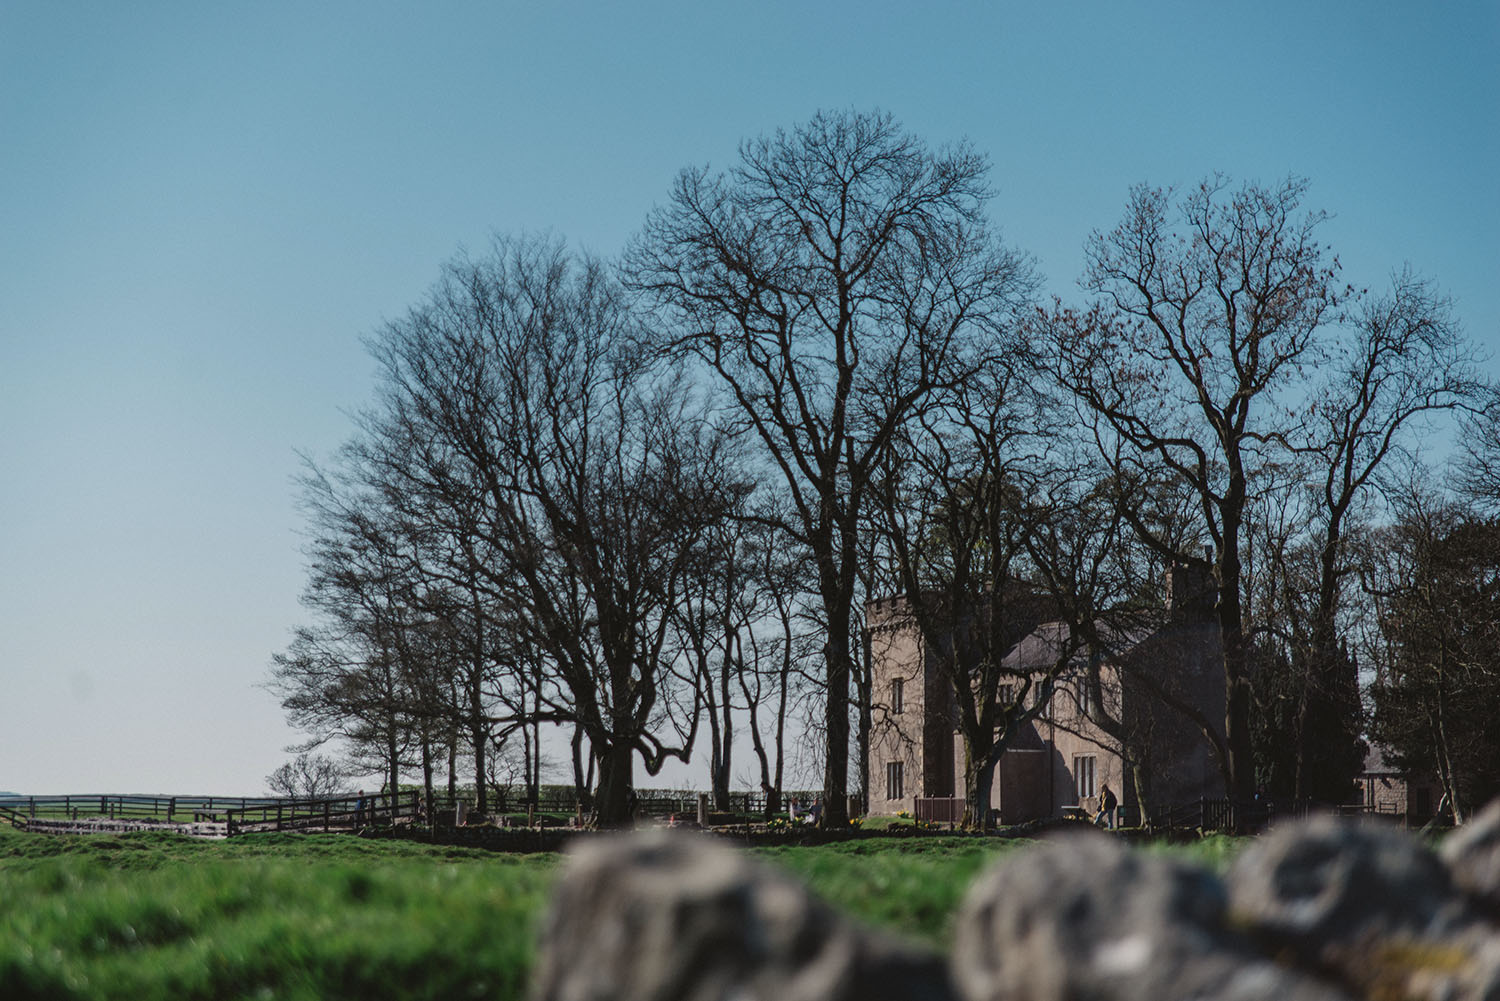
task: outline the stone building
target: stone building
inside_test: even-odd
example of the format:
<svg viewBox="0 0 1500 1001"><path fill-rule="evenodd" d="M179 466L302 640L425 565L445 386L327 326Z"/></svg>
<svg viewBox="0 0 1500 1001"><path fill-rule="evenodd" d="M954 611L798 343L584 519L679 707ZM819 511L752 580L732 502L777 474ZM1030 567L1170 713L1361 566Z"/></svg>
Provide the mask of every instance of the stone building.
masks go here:
<svg viewBox="0 0 1500 1001"><path fill-rule="evenodd" d="M1372 745L1367 752L1362 773L1356 783L1359 806L1369 813L1400 820L1409 825L1421 825L1432 819L1442 803L1442 789L1435 775L1412 774L1397 768L1386 760L1382 749Z"/></svg>
<svg viewBox="0 0 1500 1001"><path fill-rule="evenodd" d="M1118 794L1124 817L1133 822L1144 808L1153 815L1176 805L1225 795L1222 777L1210 745L1194 715L1223 731L1224 684L1219 633L1205 579L1180 570L1168 577L1168 601L1161 614L1125 635L1112 633L1112 658L1097 664L1104 712L1116 725L1107 733L1088 718L1087 664L1078 659L1064 667L1042 711L1018 729L995 769L990 805L1003 825L1054 817L1079 809L1092 813L1105 783ZM906 598L884 598L869 603L866 619L873 671L873 726L869 748L870 813L884 816L917 809L916 800L950 798L953 817L962 811L964 748L956 724L956 701L949 674L923 640ZM1067 636L1066 625L1049 618L1043 600L1006 602L1014 621L1005 632L1013 638L1001 665L1014 682L1039 677L1056 665ZM1026 686L1002 683L1002 698Z"/></svg>

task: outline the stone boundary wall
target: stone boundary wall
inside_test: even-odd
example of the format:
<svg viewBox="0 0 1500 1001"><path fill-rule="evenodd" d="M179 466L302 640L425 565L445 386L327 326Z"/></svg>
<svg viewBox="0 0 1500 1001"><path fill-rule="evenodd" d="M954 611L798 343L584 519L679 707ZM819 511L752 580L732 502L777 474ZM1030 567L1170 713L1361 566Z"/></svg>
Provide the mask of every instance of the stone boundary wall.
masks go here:
<svg viewBox="0 0 1500 1001"><path fill-rule="evenodd" d="M429 829L418 827L374 828L358 832L361 837L385 840L403 840L436 845L479 848L497 852L528 853L565 851L578 839L594 836L591 832L565 828L505 828L486 826L472 826L460 827L443 826Z"/></svg>
<svg viewBox="0 0 1500 1001"><path fill-rule="evenodd" d="M1093 827L1083 821L1046 819L986 832L955 830L940 826L922 830L910 825L895 829L864 830L852 828L844 830L798 827L783 831L771 831L758 824L748 836L743 825L709 828L700 832L691 825L683 825L676 833L686 836L696 833L727 844L757 847L817 846L860 839L921 839L934 837L987 839L1004 838L1032 838ZM429 844L481 848L494 851L521 853L566 851L576 844L596 838L621 836L585 829L566 827L527 828L480 825L457 827L443 824L432 827L406 826L368 828L359 832L361 837L408 840ZM1113 832L1121 840L1159 840L1164 837L1182 839L1197 836L1192 832L1179 831L1158 834L1134 829Z"/></svg>
<svg viewBox="0 0 1500 1001"><path fill-rule="evenodd" d="M565 851L579 843L603 837L617 837L621 835L574 828L523 828L476 825L463 827L439 826L431 829L419 827L373 828L360 832L363 837L408 840L431 844L482 848L493 851L518 853ZM747 837L743 827L711 828L697 835L726 843L758 847L815 846L860 839L955 837L992 838L1010 836L1033 836L1035 832L1049 828L1082 826L1069 822L1054 822L1050 824L987 834L942 830L918 831L911 829L896 831L825 830L816 828L802 828L784 832L770 832L758 827ZM685 826L676 832L683 836L698 832Z"/></svg>
<svg viewBox="0 0 1500 1001"><path fill-rule="evenodd" d="M220 822L196 822L190 823L98 817L71 819L27 818L24 829L29 832L56 835L83 835L105 833L124 833L144 831L163 831L191 837L210 839L226 838L228 834L227 824Z"/></svg>
<svg viewBox="0 0 1500 1001"><path fill-rule="evenodd" d="M1008 855L975 882L956 919L952 955L946 958L873 933L814 899L799 883L714 839L672 831L592 838L574 845L544 925L532 1001L1096 1001L1492 1001L1500 997L1500 808L1500 801L1448 838L1436 854L1414 836L1388 825L1323 817L1278 826L1246 847L1224 876L1169 856L1136 850L1102 832L1068 832Z"/></svg>

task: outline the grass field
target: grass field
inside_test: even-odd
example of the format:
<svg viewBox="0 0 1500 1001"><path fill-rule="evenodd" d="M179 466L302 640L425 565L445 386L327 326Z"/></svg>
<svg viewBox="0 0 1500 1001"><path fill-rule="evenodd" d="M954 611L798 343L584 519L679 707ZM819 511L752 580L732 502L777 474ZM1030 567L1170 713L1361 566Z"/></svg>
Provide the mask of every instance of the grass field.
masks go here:
<svg viewBox="0 0 1500 1001"><path fill-rule="evenodd" d="M0 825L0 999L39 999L396 998L522 998L531 968L534 936L561 858L555 855L517 856L334 835L253 835L212 843L156 833L62 838L17 833ZM860 919L941 948L948 939L952 916L976 872L1017 842L934 836L909 839L867 839L814 848L762 849L758 854L798 875L827 901ZM1211 839L1196 850L1208 864L1220 865L1236 847L1230 839Z"/></svg>
<svg viewBox="0 0 1500 1001"><path fill-rule="evenodd" d="M336 836L253 836L222 842L201 842L160 834L64 838L0 832L0 999L413 998L522 997L532 958L531 942L557 862L557 856L507 856Z"/></svg>

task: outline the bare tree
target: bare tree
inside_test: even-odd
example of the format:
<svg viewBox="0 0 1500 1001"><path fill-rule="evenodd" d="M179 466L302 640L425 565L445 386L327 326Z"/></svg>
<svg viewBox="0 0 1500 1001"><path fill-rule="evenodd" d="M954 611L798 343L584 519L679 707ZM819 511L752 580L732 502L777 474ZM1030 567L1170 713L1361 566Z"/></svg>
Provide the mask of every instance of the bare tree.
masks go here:
<svg viewBox="0 0 1500 1001"><path fill-rule="evenodd" d="M759 771L759 783L766 796L766 816L780 812L792 753L787 741L798 741L796 732L789 733L795 708L809 692L821 691L822 627L808 607L816 605L816 572L776 526L785 520L775 514L776 496L762 497L746 551L752 562L751 587L745 594L744 618L749 627L740 633L743 667L740 678L748 715L748 730Z"/></svg>
<svg viewBox="0 0 1500 1001"><path fill-rule="evenodd" d="M1483 511L1492 513L1500 508L1500 388L1492 384L1481 392L1473 410L1465 416L1459 440L1462 453L1455 469L1456 487L1462 495Z"/></svg>
<svg viewBox="0 0 1500 1001"><path fill-rule="evenodd" d="M1349 786L1362 763L1356 666L1343 648L1339 623L1344 582L1356 570L1343 551L1346 526L1386 460L1409 443L1411 434L1435 413L1473 405L1481 390L1473 349L1466 341L1452 315L1451 302L1430 282L1405 269L1393 275L1390 292L1364 302L1355 316L1353 334L1337 346L1328 383L1315 391L1305 452L1314 456L1320 504L1313 544L1317 552L1315 597L1303 660L1304 670L1292 738L1295 746L1295 796L1300 799L1309 792L1307 735L1313 717L1337 716L1345 720L1345 749L1322 748L1319 757L1344 760L1345 775L1319 785L1326 790Z"/></svg>
<svg viewBox="0 0 1500 1001"><path fill-rule="evenodd" d="M693 567L687 572L682 599L673 614L678 647L685 662L686 682L701 705L708 729L710 786L717 810L728 810L737 712L744 705L735 698L741 687L739 676L746 670L742 633L755 624L746 617L745 595L751 584L746 541L750 527L738 508L726 510L726 517L707 530Z"/></svg>
<svg viewBox="0 0 1500 1001"><path fill-rule="evenodd" d="M859 519L870 477L896 430L939 387L960 381L975 368L975 355L1032 287L1026 260L1000 246L983 224L987 163L965 146L935 153L884 114L824 113L803 125L741 144L739 162L725 174L695 167L681 172L666 204L654 212L628 254L629 282L672 318L671 350L711 372L743 430L757 441L791 497L792 514L784 528L815 564L827 634L824 660L825 818L830 825L846 822L853 608L856 589Z"/></svg>
<svg viewBox="0 0 1500 1001"><path fill-rule="evenodd" d="M1106 456L1118 445L1117 469L1126 480L1166 470L1194 499L1201 525L1212 541L1226 690L1223 761L1226 783L1237 800L1248 803L1255 785L1249 726L1250 699L1248 654L1241 607L1244 530L1252 483L1269 450L1283 447L1300 429L1300 417L1289 415L1288 395L1301 386L1305 367L1320 359L1319 334L1348 292L1337 285L1338 263L1315 237L1324 214L1301 211L1306 182L1293 177L1273 187L1250 184L1234 189L1217 176L1190 190L1173 215L1169 192L1142 186L1132 190L1125 218L1113 231L1090 238L1083 286L1099 298L1086 313L1060 311L1052 328L1058 379L1091 413ZM1175 549L1128 509L1134 527L1167 559L1197 559Z"/></svg>
<svg viewBox="0 0 1500 1001"><path fill-rule="evenodd" d="M1191 732L1222 754L1218 723L1195 692L1195 661L1203 647L1192 601L1193 580L1203 575L1199 566L1173 564L1170 573L1157 556L1139 543L1122 514L1128 507L1173 538L1180 529L1180 517L1166 498L1154 497L1144 484L1122 485L1098 467L1067 447L1032 483L1032 507L1039 512L1026 539L1032 571L1056 618L1057 691L1070 709L1053 718L1056 725L1066 728L1069 716L1090 722L1098 733L1081 732L1095 741L1102 732L1127 768L1126 782L1144 819L1152 814L1159 788L1185 777L1168 774L1170 763L1186 759ZM1188 728L1168 720L1186 720Z"/></svg>
<svg viewBox="0 0 1500 1001"><path fill-rule="evenodd" d="M266 777L267 786L272 792L286 797L312 799L339 795L347 790L347 775L343 767L331 758L304 752Z"/></svg>
<svg viewBox="0 0 1500 1001"><path fill-rule="evenodd" d="M900 430L873 485L869 513L909 616L922 638L926 669L942 677L964 750L965 827L987 827L991 825L990 796L995 768L1017 733L1044 710L1057 677L1071 659L1072 643L1062 643L1056 662L1040 674L1006 656L1021 638L1042 623L1048 606L1029 574L1028 541L1040 513L1028 503L1031 492L1027 479L1042 447L1041 412L1025 391L1023 367L996 363L946 392ZM887 724L900 723L898 714L885 712Z"/></svg>
<svg viewBox="0 0 1500 1001"><path fill-rule="evenodd" d="M420 595L421 584L412 574L411 540L403 536L382 499L348 476L330 478L312 466L303 480L305 510L310 518L309 579L302 599L315 621L297 629L286 651L275 655L267 688L280 697L293 725L312 734L304 752L331 740L342 740L359 761L383 773L390 789L397 789L402 767L409 763L423 727L438 711L434 698L436 662L428 656L424 636L429 624Z"/></svg>
<svg viewBox="0 0 1500 1001"><path fill-rule="evenodd" d="M681 712L676 705L672 621L708 533L732 495L715 432L700 416L684 383L637 350L643 336L602 262L575 259L554 241L501 240L485 259L455 261L424 304L388 326L372 346L382 372L382 437L412 443L398 469L400 489L425 496L474 498L486 558L476 567L519 644L543 655L545 677L531 692L537 711L497 715L497 734L537 721L579 725L601 769L594 816L602 827L626 824L635 755L653 775L669 757L689 757L700 716L692 692Z"/></svg>

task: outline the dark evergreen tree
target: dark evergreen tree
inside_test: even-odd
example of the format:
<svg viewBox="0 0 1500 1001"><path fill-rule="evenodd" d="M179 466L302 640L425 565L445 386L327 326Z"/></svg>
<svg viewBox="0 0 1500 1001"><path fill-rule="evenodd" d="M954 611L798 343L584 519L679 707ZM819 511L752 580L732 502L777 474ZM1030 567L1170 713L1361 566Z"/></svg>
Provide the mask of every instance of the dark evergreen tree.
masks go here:
<svg viewBox="0 0 1500 1001"><path fill-rule="evenodd" d="M1381 609L1380 624L1388 659L1372 689L1372 737L1390 752L1391 761L1404 770L1437 775L1456 822L1500 792L1500 727L1495 727L1495 713L1500 704L1500 522L1448 505L1410 512L1384 536L1376 587Z"/></svg>

